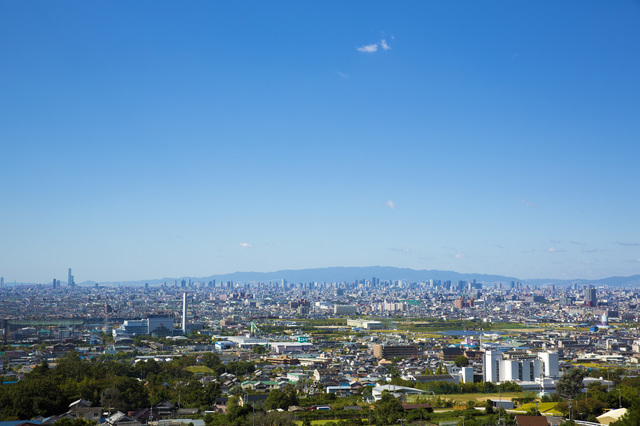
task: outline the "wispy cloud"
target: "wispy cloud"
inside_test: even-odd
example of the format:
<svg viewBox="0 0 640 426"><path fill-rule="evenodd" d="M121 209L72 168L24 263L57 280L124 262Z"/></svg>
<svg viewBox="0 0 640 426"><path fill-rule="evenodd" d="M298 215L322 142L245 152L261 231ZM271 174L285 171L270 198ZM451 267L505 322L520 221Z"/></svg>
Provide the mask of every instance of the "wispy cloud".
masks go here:
<svg viewBox="0 0 640 426"><path fill-rule="evenodd" d="M242 242L244 243L240 243L239 246L243 248L252 248L253 246L252 244L246 243Z"/></svg>
<svg viewBox="0 0 640 426"><path fill-rule="evenodd" d="M369 44L358 47L356 47L356 50L363 53L373 53L377 52L381 47L383 51L387 51L391 49L390 45L387 43L386 39L383 39L378 43ZM393 39L393 37L390 38Z"/></svg>
<svg viewBox="0 0 640 426"><path fill-rule="evenodd" d="M521 203L530 207L536 207L536 206L533 202L526 200L521 200Z"/></svg>
<svg viewBox="0 0 640 426"><path fill-rule="evenodd" d="M398 252L402 253L407 254L411 252L411 249L409 248L403 247L405 248L389 248L388 251Z"/></svg>
<svg viewBox="0 0 640 426"><path fill-rule="evenodd" d="M583 248L580 250L584 253L594 253L605 252L608 250L602 249L593 249Z"/></svg>
<svg viewBox="0 0 640 426"><path fill-rule="evenodd" d="M621 246L633 247L637 247L640 246L640 243L632 242L620 242L618 241L614 243Z"/></svg>
<svg viewBox="0 0 640 426"><path fill-rule="evenodd" d="M455 256L456 259L462 259L466 258L466 255L462 253L457 253Z"/></svg>
<svg viewBox="0 0 640 426"><path fill-rule="evenodd" d="M392 200L388 200L386 203L386 206L392 209L396 209L396 205Z"/></svg>
<svg viewBox="0 0 640 426"><path fill-rule="evenodd" d="M339 71L335 73L337 74L337 75L341 77L346 79L349 78L349 75Z"/></svg>
<svg viewBox="0 0 640 426"><path fill-rule="evenodd" d="M356 47L357 51L365 53L373 53L377 52L378 48L378 44L368 44L370 45L365 45L360 47Z"/></svg>
<svg viewBox="0 0 640 426"><path fill-rule="evenodd" d="M576 241L570 241L570 243L575 245L584 246L587 244L585 243L584 243Z"/></svg>
<svg viewBox="0 0 640 426"><path fill-rule="evenodd" d="M567 251L563 249L559 249L554 247L551 247L547 249L548 254L549 253L556 253L565 252Z"/></svg>

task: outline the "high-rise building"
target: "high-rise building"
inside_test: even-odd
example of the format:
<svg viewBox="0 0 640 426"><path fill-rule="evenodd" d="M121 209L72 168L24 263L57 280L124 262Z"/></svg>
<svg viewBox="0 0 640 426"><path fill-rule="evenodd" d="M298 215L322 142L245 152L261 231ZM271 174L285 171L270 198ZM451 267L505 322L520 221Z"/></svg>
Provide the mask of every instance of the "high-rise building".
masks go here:
<svg viewBox="0 0 640 426"><path fill-rule="evenodd" d="M68 270L68 285L71 287L75 287L75 284L74 277L72 274L72 270L70 267Z"/></svg>
<svg viewBox="0 0 640 426"><path fill-rule="evenodd" d="M148 335L171 336L173 332L173 318L167 315L163 314L152 314L148 316L147 320L148 326Z"/></svg>
<svg viewBox="0 0 640 426"><path fill-rule="evenodd" d="M183 302L182 323L182 328L183 334L187 335L187 308L186 293L183 293Z"/></svg>
<svg viewBox="0 0 640 426"><path fill-rule="evenodd" d="M4 277L0 277L0 288L3 287L4 287Z"/></svg>
<svg viewBox="0 0 640 426"><path fill-rule="evenodd" d="M590 285L589 284L585 290L585 304L590 307L594 307L597 306L597 298L596 289L592 286Z"/></svg>
<svg viewBox="0 0 640 426"><path fill-rule="evenodd" d="M495 383L500 381L500 363L502 360L502 353L498 351L490 351L485 352L484 359L484 382L493 382Z"/></svg>
<svg viewBox="0 0 640 426"><path fill-rule="evenodd" d="M559 356L557 352L543 352L538 355L540 360L542 360L543 364L543 368L544 376L549 377L557 377L560 375L559 370Z"/></svg>

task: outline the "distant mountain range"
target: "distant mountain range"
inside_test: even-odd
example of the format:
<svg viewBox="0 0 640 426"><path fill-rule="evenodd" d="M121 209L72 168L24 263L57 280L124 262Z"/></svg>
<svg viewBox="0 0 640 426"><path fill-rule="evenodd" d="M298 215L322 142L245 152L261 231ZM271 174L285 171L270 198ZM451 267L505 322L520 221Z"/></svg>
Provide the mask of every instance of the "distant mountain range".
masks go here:
<svg viewBox="0 0 640 426"><path fill-rule="evenodd" d="M479 282L488 284L501 282L506 283L513 281L536 285L552 284L559 286L574 284L605 284L613 286L635 286L640 285L640 274L626 277L609 277L596 280L578 279L569 280L549 279L535 279L525 280L515 277L436 270L417 270L406 268L372 266L370 267L335 267L293 270L283 270L272 272L240 272L202 277L191 277L169 278L122 282L117 284L136 286L146 284L155 285L164 282L173 283L176 279L179 283L182 279L206 282L216 279L216 283L229 281L238 282L264 282L285 280L290 283L311 282L351 282L362 279L369 280L374 277L382 281L397 280L416 282L426 281L430 279L439 280L449 280L456 282L461 280L468 281L475 280ZM94 285L95 281L86 281L79 285Z"/></svg>

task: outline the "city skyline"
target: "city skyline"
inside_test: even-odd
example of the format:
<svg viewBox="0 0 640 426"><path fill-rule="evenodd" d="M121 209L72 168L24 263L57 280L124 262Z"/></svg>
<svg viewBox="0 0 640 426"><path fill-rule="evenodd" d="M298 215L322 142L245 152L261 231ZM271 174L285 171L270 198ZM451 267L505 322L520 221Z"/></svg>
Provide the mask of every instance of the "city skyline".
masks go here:
<svg viewBox="0 0 640 426"><path fill-rule="evenodd" d="M640 275L603 277L593 280L577 277L568 279L544 278L523 279L519 277L493 274L465 273L437 270L422 270L384 266L371 266L367 267L335 267L292 270L235 272L226 274L213 274L205 276L186 275L177 277L149 277L141 280L97 281L88 277L78 284L73 276L65 282L55 278L48 283L36 282L26 282L14 280L6 285L28 286L35 285L50 285L54 289L68 288L73 289L80 285L86 288L101 287L165 287L199 289L230 285L253 285L286 283L302 285L306 283L335 284L362 283L386 283L390 285L406 283L416 284L432 283L457 284L464 283L473 284L477 283L499 288L504 285L509 286L520 286L525 285L527 289L540 289L557 287L576 288L581 285L586 291L595 291L595 285L607 288L632 288L640 285ZM0 287L5 286L4 277L0 276ZM596 300L595 296L591 295L589 300Z"/></svg>
<svg viewBox="0 0 640 426"><path fill-rule="evenodd" d="M507 275L521 278L590 279L640 274L640 229L637 225L640 140L640 64L637 2L602 3L569 1L560 4L512 3L433 3L265 4L153 3L3 3L0 7L1 90L0 111L0 274L6 282L50 282L72 267L77 276L101 282L321 267L387 265L405 268Z"/></svg>

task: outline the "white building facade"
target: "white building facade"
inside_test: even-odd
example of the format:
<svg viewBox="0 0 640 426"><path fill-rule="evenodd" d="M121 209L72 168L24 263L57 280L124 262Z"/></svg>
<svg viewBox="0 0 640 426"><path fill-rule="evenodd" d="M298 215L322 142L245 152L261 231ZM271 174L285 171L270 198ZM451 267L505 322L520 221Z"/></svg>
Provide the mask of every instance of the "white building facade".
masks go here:
<svg viewBox="0 0 640 426"><path fill-rule="evenodd" d="M536 358L512 359L504 359L503 352L492 350L486 352L483 361L484 381L489 382L500 383L509 381L522 382L532 382L544 378L553 378L559 376L559 358L557 353L549 352L539 353Z"/></svg>

